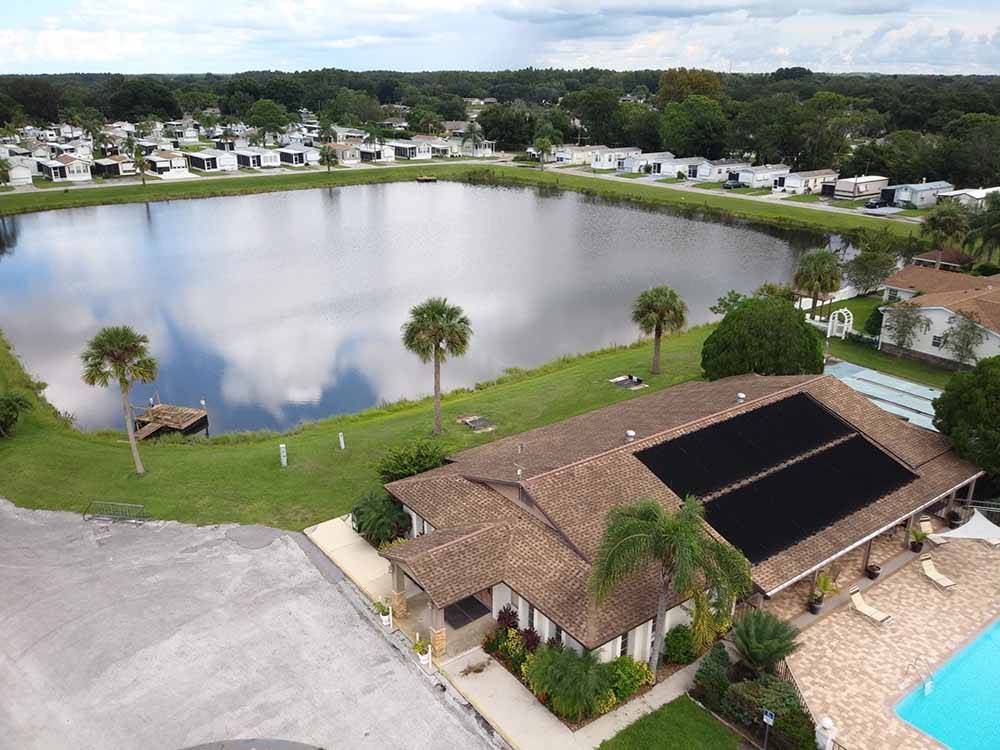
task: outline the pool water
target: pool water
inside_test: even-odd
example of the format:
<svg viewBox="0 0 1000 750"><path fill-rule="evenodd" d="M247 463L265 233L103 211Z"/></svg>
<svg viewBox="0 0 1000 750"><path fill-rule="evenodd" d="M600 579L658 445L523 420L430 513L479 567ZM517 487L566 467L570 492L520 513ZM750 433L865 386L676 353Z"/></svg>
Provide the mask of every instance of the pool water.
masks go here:
<svg viewBox="0 0 1000 750"><path fill-rule="evenodd" d="M919 685L895 706L897 715L918 729L954 750L997 750L1000 746L1000 619L973 642L952 658L933 675L933 690L925 696L923 684Z"/></svg>

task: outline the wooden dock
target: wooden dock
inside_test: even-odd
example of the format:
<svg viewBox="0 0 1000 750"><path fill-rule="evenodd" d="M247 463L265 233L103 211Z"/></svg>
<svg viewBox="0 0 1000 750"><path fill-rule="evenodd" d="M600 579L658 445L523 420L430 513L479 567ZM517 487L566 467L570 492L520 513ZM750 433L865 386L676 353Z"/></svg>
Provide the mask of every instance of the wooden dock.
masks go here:
<svg viewBox="0 0 1000 750"><path fill-rule="evenodd" d="M208 414L206 409L188 407L157 403L147 408L143 413L136 416L136 439L141 440L166 432L180 432L188 434L204 430L207 435L208 427Z"/></svg>

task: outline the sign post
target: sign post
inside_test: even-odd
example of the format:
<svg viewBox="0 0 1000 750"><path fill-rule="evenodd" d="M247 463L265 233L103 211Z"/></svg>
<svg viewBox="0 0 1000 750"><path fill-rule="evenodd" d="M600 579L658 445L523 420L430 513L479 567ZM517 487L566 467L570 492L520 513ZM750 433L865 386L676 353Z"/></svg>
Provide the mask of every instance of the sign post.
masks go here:
<svg viewBox="0 0 1000 750"><path fill-rule="evenodd" d="M763 746L763 750L767 750L770 727L774 725L775 713L767 709L763 709L763 721L765 725L765 732Z"/></svg>

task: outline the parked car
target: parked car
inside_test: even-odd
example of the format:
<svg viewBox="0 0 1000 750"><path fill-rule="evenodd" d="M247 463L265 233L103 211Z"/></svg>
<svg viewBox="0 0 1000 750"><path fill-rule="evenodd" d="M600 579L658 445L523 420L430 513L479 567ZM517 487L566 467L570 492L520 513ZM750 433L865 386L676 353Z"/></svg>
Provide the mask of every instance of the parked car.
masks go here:
<svg viewBox="0 0 1000 750"><path fill-rule="evenodd" d="M876 209L885 207L889 205L889 202L880 198L874 198L869 200L864 204L864 208L869 209Z"/></svg>
<svg viewBox="0 0 1000 750"><path fill-rule="evenodd" d="M722 183L721 187L728 190L743 187L742 183L737 180L727 180Z"/></svg>

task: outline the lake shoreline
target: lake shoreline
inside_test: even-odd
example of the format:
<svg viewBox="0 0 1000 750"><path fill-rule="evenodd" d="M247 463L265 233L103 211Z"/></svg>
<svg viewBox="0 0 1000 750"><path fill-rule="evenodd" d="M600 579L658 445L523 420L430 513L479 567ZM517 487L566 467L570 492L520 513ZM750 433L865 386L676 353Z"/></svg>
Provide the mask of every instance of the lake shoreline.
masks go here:
<svg viewBox="0 0 1000 750"><path fill-rule="evenodd" d="M298 174L267 175L179 182L150 181L144 186L135 184L103 187L54 189L50 191L0 195L0 217L80 207L195 199L409 181L429 173L439 179L476 184L552 188L643 205L666 207L686 216L732 216L755 225L846 234L859 230L887 228L896 235L905 236L918 232L913 225L869 217L821 211L803 206L765 203L706 192L693 200L691 194L665 186L606 180L595 177L485 162L481 164L428 164L357 169L346 169Z"/></svg>

